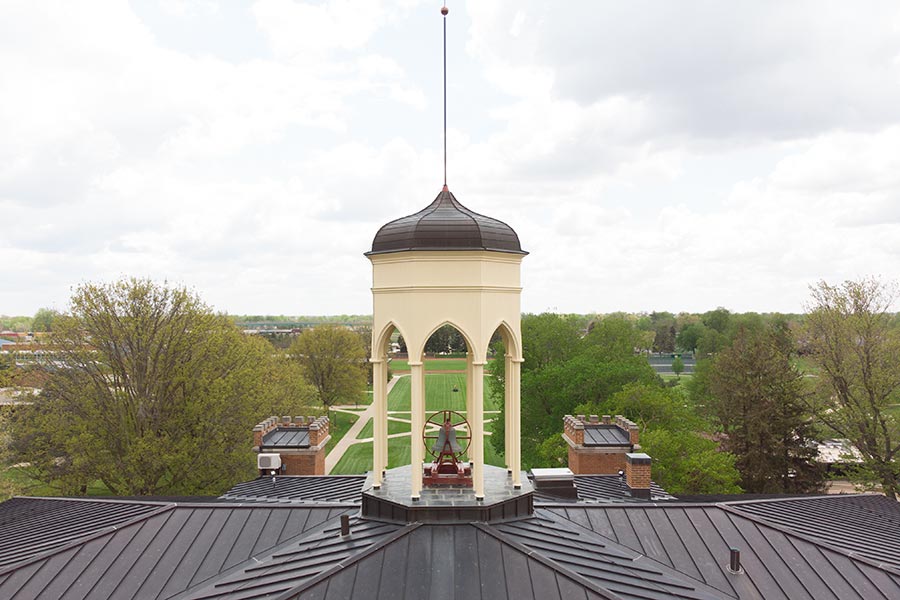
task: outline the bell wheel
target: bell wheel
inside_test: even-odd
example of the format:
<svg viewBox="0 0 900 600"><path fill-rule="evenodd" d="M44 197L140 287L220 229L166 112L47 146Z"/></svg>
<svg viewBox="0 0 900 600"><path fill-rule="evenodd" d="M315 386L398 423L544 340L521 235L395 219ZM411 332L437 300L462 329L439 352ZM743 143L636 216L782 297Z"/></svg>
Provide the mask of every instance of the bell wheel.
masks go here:
<svg viewBox="0 0 900 600"><path fill-rule="evenodd" d="M460 412L449 410L441 410L430 415L425 422L422 433L422 438L426 451L434 458L439 458L441 451L435 448L443 443L442 435L445 425L448 421L455 436L455 440L458 445L459 449L453 452L456 459L460 460L467 451L471 441L471 436L469 424L466 418Z"/></svg>

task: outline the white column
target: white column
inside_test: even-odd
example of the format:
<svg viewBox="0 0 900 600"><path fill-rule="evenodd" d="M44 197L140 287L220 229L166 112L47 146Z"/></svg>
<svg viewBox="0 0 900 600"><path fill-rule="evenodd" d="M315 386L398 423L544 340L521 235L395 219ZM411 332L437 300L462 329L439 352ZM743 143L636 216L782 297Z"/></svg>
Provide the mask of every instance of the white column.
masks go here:
<svg viewBox="0 0 900 600"><path fill-rule="evenodd" d="M414 500L419 498L422 487L424 448L421 436L424 425L425 409L424 366L422 362L408 362L411 372L411 496Z"/></svg>
<svg viewBox="0 0 900 600"><path fill-rule="evenodd" d="M473 355L471 352L467 352L466 359L466 413L466 418L468 419L472 412L472 373Z"/></svg>
<svg viewBox="0 0 900 600"><path fill-rule="evenodd" d="M510 447L513 458L510 466L512 470L512 480L515 488L521 488L521 409L520 386L521 367L522 359L512 359L509 364L510 368L507 372L507 378L506 385L509 390L511 429L513 433Z"/></svg>
<svg viewBox="0 0 900 600"><path fill-rule="evenodd" d="M381 473L386 470L389 462L388 449L388 436L387 423L388 405L387 382L388 363L385 361L382 365L382 370L380 380L382 401L381 408L374 417L375 419L373 430L374 439L372 444L379 446L380 463L379 464Z"/></svg>
<svg viewBox="0 0 900 600"><path fill-rule="evenodd" d="M384 359L376 359L374 358L369 361L373 363L373 396L374 412L373 431L374 435L373 446L373 487L380 488L382 481L382 471L383 459L381 455L381 446L378 441L381 418L385 411L386 403L385 393L386 391L386 365Z"/></svg>
<svg viewBox="0 0 900 600"><path fill-rule="evenodd" d="M471 429L471 441L469 455L473 465L473 486L476 499L484 499L484 413L483 392L484 362L472 362L472 413L467 416Z"/></svg>
<svg viewBox="0 0 900 600"><path fill-rule="evenodd" d="M511 391L510 378L512 374L512 354L506 354L505 359L504 382L504 436L505 440L504 453L504 459L509 473L512 472L513 459L512 452L512 441L514 434L511 424L512 423L511 410ZM493 431L496 433L496 424Z"/></svg>

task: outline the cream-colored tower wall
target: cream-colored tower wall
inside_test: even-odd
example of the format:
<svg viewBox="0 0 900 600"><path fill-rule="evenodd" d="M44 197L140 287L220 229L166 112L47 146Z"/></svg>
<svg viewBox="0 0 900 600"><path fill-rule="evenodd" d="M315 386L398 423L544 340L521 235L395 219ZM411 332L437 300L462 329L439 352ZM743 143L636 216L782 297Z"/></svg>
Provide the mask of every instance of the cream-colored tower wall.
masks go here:
<svg viewBox="0 0 900 600"><path fill-rule="evenodd" d="M376 367L376 376L384 377L387 344L394 329L398 330L406 342L411 372L412 470L411 496L415 499L419 497L422 485L423 446L417 438L425 419L423 355L426 341L442 325L451 324L465 337L469 353L467 364L467 415L473 436L469 452L473 465L473 485L476 498L484 498L483 461L484 450L483 377L491 336L499 330L506 346L507 386L505 401L508 415L505 421L507 444L506 458L514 486L520 486L520 455L518 425L520 418L518 366L522 359L520 320L521 270L522 254L475 250L441 251L407 251L369 255L373 268L373 361ZM387 466L387 418L385 385L375 384L375 402L374 485L380 486L382 473Z"/></svg>
<svg viewBox="0 0 900 600"><path fill-rule="evenodd" d="M393 326L404 336L411 361L421 360L425 342L440 326L450 323L464 335L476 362L485 362L491 336L499 328L506 330L512 344L507 350L521 358L520 309L521 280L520 273L522 255L487 251L414 251L370 256L373 266L373 348L382 348Z"/></svg>

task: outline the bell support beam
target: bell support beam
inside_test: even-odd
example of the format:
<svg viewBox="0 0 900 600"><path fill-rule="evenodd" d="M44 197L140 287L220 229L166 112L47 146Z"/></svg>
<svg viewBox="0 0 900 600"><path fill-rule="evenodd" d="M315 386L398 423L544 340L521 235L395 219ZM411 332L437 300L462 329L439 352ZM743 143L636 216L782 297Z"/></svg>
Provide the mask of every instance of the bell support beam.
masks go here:
<svg viewBox="0 0 900 600"><path fill-rule="evenodd" d="M468 418L471 431L471 438L469 456L473 466L472 470L474 494L476 499L484 499L485 492L484 479L484 401L483 397L484 375L484 362L473 362L471 370L472 382L472 414Z"/></svg>
<svg viewBox="0 0 900 600"><path fill-rule="evenodd" d="M424 364L420 362L408 362L411 374L411 496L413 500L419 499L422 487L424 452L424 445L421 438L425 419L425 397Z"/></svg>

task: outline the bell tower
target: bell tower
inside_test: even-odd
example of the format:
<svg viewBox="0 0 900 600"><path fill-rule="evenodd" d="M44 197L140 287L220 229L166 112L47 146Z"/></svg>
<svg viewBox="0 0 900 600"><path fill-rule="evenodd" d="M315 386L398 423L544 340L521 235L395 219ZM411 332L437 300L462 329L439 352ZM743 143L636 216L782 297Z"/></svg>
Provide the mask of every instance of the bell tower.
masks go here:
<svg viewBox="0 0 900 600"><path fill-rule="evenodd" d="M422 475L425 446L421 438L426 419L424 350L426 341L440 326L451 324L464 336L467 348L466 377L466 414L471 436L469 452L475 498L484 498L484 370L488 359L490 339L498 331L505 347L505 456L513 486L520 487L519 429L520 415L519 380L522 357L520 324L521 262L525 254L514 231L503 222L468 210L445 186L432 203L423 210L384 225L375 236L371 251L366 253L373 265L373 343L375 423L374 436L374 485L380 488L382 473L387 466L387 346L395 329L406 340L411 374L411 498L418 498L422 489Z"/></svg>
<svg viewBox="0 0 900 600"><path fill-rule="evenodd" d="M377 233L367 255L373 266L373 326L372 355L375 405L372 488L380 490L388 463L387 399L387 346L395 330L406 340L411 378L411 454L409 497L418 502L423 488L423 461L426 450L425 345L431 335L444 325L453 325L466 341L466 411L469 465L458 466L455 438L457 434L451 418L443 423L445 438L428 447L432 455L437 447L440 457L425 481L434 486L451 462L460 481L471 482L476 502L485 499L485 461L484 372L492 336L498 331L505 346L505 457L510 489L521 489L520 460L520 367L522 351L520 324L521 262L525 255L516 233L506 223L471 211L458 201L447 186L446 18L449 10L443 6L444 78L444 186L433 202L419 212L387 223Z"/></svg>

